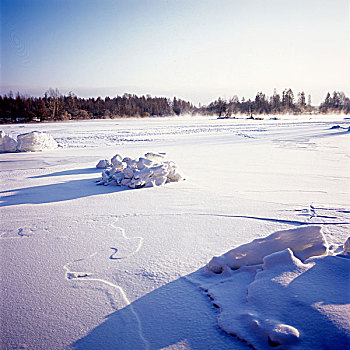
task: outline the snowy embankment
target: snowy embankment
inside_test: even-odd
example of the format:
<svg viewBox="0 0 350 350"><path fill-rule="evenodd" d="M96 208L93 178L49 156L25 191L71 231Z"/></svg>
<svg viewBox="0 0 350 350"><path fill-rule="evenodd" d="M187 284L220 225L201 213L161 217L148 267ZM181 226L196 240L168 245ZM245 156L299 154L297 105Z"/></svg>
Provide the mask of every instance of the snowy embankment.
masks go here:
<svg viewBox="0 0 350 350"><path fill-rule="evenodd" d="M325 347L332 349L344 348L349 329L348 260L341 256L349 250L348 233L350 223L349 192L349 120L340 116L311 118L307 116L291 120L261 121L239 120L219 120L210 118L110 120L36 124L35 129L49 133L62 147L44 152L20 152L0 154L0 208L0 247L2 259L0 304L2 321L0 344L4 349L19 348L60 350L69 348L82 349L250 349L239 337L260 349L280 348L303 349L318 346L323 333ZM95 186L102 169L96 169L97 160L118 154L140 161L139 156L152 151L162 151L183 170L187 180L162 186L132 190L124 186ZM31 131L32 125L2 125L6 134L19 135ZM128 168L126 163L115 163L117 172ZM315 335L317 326L323 331ZM206 294L215 299L212 304Z"/></svg>
<svg viewBox="0 0 350 350"><path fill-rule="evenodd" d="M29 133L21 134L17 136L17 141L9 135L2 131L0 131L0 153L10 152L9 153L18 151L21 152L35 152L54 149L58 147L58 145L51 135L43 132L33 131Z"/></svg>
<svg viewBox="0 0 350 350"><path fill-rule="evenodd" d="M265 238L260 238L231 250L222 256L213 258L204 270L208 276L197 274L201 285L216 307L220 309L219 326L227 333L246 341L256 349L263 349L280 346L284 349L347 349L350 344L350 297L349 292L350 256L346 244L341 255L327 255L328 245L319 225L298 228L276 232Z"/></svg>

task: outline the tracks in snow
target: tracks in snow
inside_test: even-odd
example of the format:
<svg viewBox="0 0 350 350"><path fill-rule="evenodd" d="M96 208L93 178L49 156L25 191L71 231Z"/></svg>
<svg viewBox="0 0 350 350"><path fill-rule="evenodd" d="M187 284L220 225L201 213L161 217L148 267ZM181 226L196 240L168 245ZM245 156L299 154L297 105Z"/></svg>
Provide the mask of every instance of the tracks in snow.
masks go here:
<svg viewBox="0 0 350 350"><path fill-rule="evenodd" d="M71 265L77 262L79 262L93 258L99 254L99 250L89 255L84 258L76 259L70 262L66 263L63 267L65 271L65 278L70 281L76 281L88 283L100 283L105 286L111 287L115 290L117 290L124 304L124 307L128 307L135 318L138 327L138 331L140 338L144 343L145 349L149 349L149 344L148 340L144 337L142 329L141 319L128 298L126 293L124 289L119 285L102 278L93 277L96 275L94 272L89 272L75 271L71 270ZM125 256L120 257L116 256L119 252L118 248L109 248L114 251L109 257L110 260L116 260L127 259L133 256L139 252L142 246L143 242L143 237L127 237L126 233L124 228L117 226L116 227L116 223L111 223L111 227L115 229L120 231L122 236L126 240L134 240L138 238L139 242L135 250L131 253ZM120 220L116 217L116 221Z"/></svg>

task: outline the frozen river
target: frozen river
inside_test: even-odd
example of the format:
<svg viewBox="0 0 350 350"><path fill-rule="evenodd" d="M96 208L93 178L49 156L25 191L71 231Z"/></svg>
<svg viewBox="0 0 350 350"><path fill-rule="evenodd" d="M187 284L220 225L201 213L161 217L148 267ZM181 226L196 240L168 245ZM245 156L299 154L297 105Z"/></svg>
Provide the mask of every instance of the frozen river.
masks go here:
<svg viewBox="0 0 350 350"><path fill-rule="evenodd" d="M144 349L248 349L247 343L228 334L227 327L218 321L220 310L214 307L203 286L194 278L212 258L242 244L267 236L276 231L316 225L321 227L331 255L339 254L348 235L350 219L350 168L349 119L342 116L312 117L308 116L273 120L218 119L207 117L132 119L124 119L20 125L3 125L1 129L13 136L35 130L49 132L59 144L59 149L44 152L0 154L1 176L0 187L1 227L1 349ZM102 172L94 167L100 159L109 159L118 153L130 157L141 157L147 152L163 152L181 168L186 177L185 181L152 188L132 189L114 186L96 186L95 182ZM337 330L332 331L343 345L349 338L349 304L343 300L332 303L342 307L322 310ZM347 273L342 258L338 258L342 279ZM294 348L306 349L309 343L301 339ZM248 337L248 343L264 349L259 341ZM311 330L302 329L300 333L306 337Z"/></svg>

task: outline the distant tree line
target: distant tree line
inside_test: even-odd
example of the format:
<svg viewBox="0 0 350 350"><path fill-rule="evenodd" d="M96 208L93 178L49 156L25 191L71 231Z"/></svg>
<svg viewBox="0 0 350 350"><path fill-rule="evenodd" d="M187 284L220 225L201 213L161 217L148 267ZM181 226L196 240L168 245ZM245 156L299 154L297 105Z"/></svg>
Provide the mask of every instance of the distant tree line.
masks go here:
<svg viewBox="0 0 350 350"><path fill-rule="evenodd" d="M254 100L242 98L240 102L237 96L233 96L229 101L221 98L212 102L207 106L199 108L198 112L205 114L215 114L222 118L229 117L233 115L240 114L251 116L264 114L268 115L287 114L313 114L320 113L324 114L333 113L342 113L346 114L350 113L350 99L346 97L343 92L333 92L332 96L328 92L324 102L321 103L319 107L312 106L311 101L311 94L306 98L305 92L298 93L296 99L291 89L285 89L280 96L275 89L271 97L266 96L263 92L258 92Z"/></svg>
<svg viewBox="0 0 350 350"><path fill-rule="evenodd" d="M14 97L12 93L0 97L0 121L3 123L24 122L41 121L55 121L106 118L141 117L160 116L168 116L192 113L195 107L189 102L175 98L171 100L163 97L152 97L148 95L139 97L135 95L126 94L112 98L109 97L101 98L102 97L85 99L77 97L74 93L69 93L68 96L61 95L57 89L50 89L45 93L44 97L34 97L22 96L18 94Z"/></svg>
<svg viewBox="0 0 350 350"><path fill-rule="evenodd" d="M232 117L238 114L250 116L265 114L283 114L342 113L346 114L350 113L350 99L342 92L327 93L325 100L317 107L311 105L311 96L306 97L304 92L298 93L296 98L291 89L285 89L280 96L275 89L274 94L270 97L259 91L254 100L242 98L240 101L237 95L228 100L219 98L206 106L195 107L192 103L176 98L171 99L163 97L140 96L129 94L112 98L108 97L102 98L80 98L71 92L67 95L61 95L57 89L50 89L41 97L24 96L17 93L15 97L11 92L0 97L0 123L6 123L74 120L86 119L109 118L164 116L191 114L216 115L222 118Z"/></svg>

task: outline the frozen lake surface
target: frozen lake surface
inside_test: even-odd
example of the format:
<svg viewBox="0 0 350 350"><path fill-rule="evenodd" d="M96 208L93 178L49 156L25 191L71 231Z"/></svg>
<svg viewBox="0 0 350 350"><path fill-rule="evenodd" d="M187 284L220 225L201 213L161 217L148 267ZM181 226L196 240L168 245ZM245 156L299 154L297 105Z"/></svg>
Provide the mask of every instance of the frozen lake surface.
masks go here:
<svg viewBox="0 0 350 350"><path fill-rule="evenodd" d="M349 119L339 116L301 116L272 120L216 119L211 117L124 119L18 125L3 125L2 130L13 136L36 130L49 132L61 147L51 151L0 154L1 174L0 188L1 226L1 349L248 349L250 344L261 350L281 345L285 349L307 349L312 342L322 341L322 329L327 330L327 348L340 349L339 345L349 345L349 259L338 257L349 234L350 214L350 168ZM300 261L289 250L269 258L256 271L249 267L220 275L205 275L205 267L214 256L220 256L231 249L282 230L315 226L322 228L322 236L312 236L320 245L323 238L328 246L328 257ZM102 172L94 167L100 159L109 159L117 153L129 157L139 157L148 152L166 152L168 158L176 163L185 175L185 181L152 188L132 189L114 186L95 186ZM258 292L265 289L266 300L277 300L276 305L284 304L283 315L271 310ZM304 327L299 318L309 317L316 322L314 327ZM277 280L282 281L278 286L294 285L287 291L270 284ZM323 290L319 294L311 288L310 280ZM254 298L243 301L247 287ZM294 298L298 293L302 296L298 303Z"/></svg>

